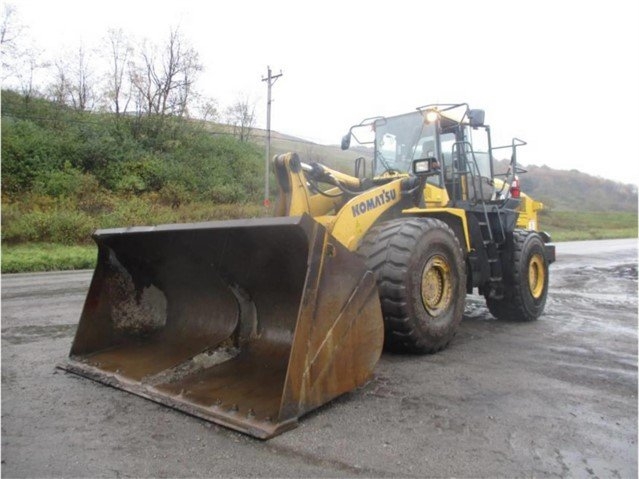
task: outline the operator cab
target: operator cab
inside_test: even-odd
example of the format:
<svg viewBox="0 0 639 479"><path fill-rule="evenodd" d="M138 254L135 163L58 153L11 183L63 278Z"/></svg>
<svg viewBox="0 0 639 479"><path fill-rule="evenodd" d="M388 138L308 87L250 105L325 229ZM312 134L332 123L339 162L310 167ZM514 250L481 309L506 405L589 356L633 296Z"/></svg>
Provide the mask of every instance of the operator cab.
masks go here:
<svg viewBox="0 0 639 479"><path fill-rule="evenodd" d="M489 201L493 195L493 168L490 152L490 134L489 127L483 124L483 110L469 110L466 104L459 105L437 105L436 108L424 107L410 113L391 117L375 119L371 124L375 135L373 169L374 175L393 174L412 174L412 163L417 160L427 160L429 173L426 181L441 188L445 187L452 201Z"/></svg>
<svg viewBox="0 0 639 479"><path fill-rule="evenodd" d="M484 110L469 109L467 103L457 104L436 104L423 106L410 113L389 117L375 117L366 119L351 128L342 140L342 149L348 149L352 138L362 145L369 148L372 155L372 167L369 171L373 178L401 175L421 175L427 183L446 190L453 206L461 202L473 204L504 200L503 189L495 188L492 151L501 148L512 148L513 155L510 167L503 184L516 180L515 173L522 170L516 166L516 147L526 143L514 138L512 145L501 147L491 147L490 127L484 123ZM415 162L420 163L419 171L415 170Z"/></svg>

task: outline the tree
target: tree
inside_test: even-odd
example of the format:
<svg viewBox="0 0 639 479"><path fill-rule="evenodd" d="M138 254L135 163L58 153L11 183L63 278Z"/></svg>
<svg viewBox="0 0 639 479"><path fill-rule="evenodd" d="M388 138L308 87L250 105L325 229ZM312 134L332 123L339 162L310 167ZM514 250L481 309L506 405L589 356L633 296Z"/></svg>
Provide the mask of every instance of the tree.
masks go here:
<svg viewBox="0 0 639 479"><path fill-rule="evenodd" d="M233 134L238 137L240 141L247 142L251 136L252 130L255 124L255 102L250 102L247 96L236 100L231 106L227 107L225 112L226 122L232 126Z"/></svg>
<svg viewBox="0 0 639 479"><path fill-rule="evenodd" d="M19 89L24 96L25 102L29 102L32 97L38 95L38 88L37 83L38 71L49 68L50 64L42 59L42 50L34 48L22 50L21 59L14 65L13 74L14 79L18 82Z"/></svg>
<svg viewBox="0 0 639 479"><path fill-rule="evenodd" d="M16 21L16 10L14 6L10 4L5 4L3 10L2 18L0 22L0 41L2 60L3 80L12 72L12 62L18 55L18 51L17 40L24 28L23 26Z"/></svg>
<svg viewBox="0 0 639 479"><path fill-rule="evenodd" d="M121 29L116 30L110 29L107 35L106 41L109 51L111 68L108 74L106 98L112 103L112 111L118 116L122 113L126 113L131 97L131 86L127 87L125 83L128 79L127 73L130 59L132 55L133 49L128 39Z"/></svg>
<svg viewBox="0 0 639 479"><path fill-rule="evenodd" d="M54 102L60 105L66 105L68 101L68 95L71 88L67 75L67 69L64 63L60 61L55 62L56 73L55 80L49 87L49 96Z"/></svg>
<svg viewBox="0 0 639 479"><path fill-rule="evenodd" d="M108 59L106 70L101 72L94 68L90 50L81 45L72 55L66 54L52 63L42 61L42 51L28 45L22 38L24 28L16 19L16 10L11 4L5 4L0 25L0 38L2 49L2 78L4 87L22 91L26 100L39 91L48 93L52 100L79 110L91 110L99 105L112 111L118 116L130 110L132 105L140 116L158 116L161 120L157 125L161 127L165 116L190 116L192 108L194 113L207 119L218 117L218 110L214 100L204 100L198 97L194 87L198 75L203 69L197 52L189 44L177 28L170 30L167 41L162 44L143 43L134 50L132 43L122 30L109 30L104 42L101 56ZM51 67L53 71L46 76L38 74L38 70ZM38 81L46 78L48 83L38 90Z"/></svg>
<svg viewBox="0 0 639 479"><path fill-rule="evenodd" d="M132 69L130 79L136 94L138 112L148 115L156 115L163 117L170 114L180 116L188 115L189 102L192 92L192 88L197 75L202 69L197 52L189 46L178 30L174 29L170 33L168 41L164 46L160 47L145 42L141 47L137 65Z"/></svg>
<svg viewBox="0 0 639 479"><path fill-rule="evenodd" d="M73 107L78 110L82 111L93 108L95 98L95 92L92 84L93 78L93 72L89 63L87 53L83 46L80 46L74 58L74 68L71 70L73 74L70 93Z"/></svg>
<svg viewBox="0 0 639 479"><path fill-rule="evenodd" d="M94 74L91 66L88 60L88 56L84 47L80 46L70 60L60 59L55 64L57 72L56 81L50 88L51 95L53 100L59 103L71 106L76 110L83 111L92 109L95 103L96 98L93 80Z"/></svg>
<svg viewBox="0 0 639 479"><path fill-rule="evenodd" d="M20 90L27 103L37 93L36 82L37 72L49 66L47 62L42 59L42 50L34 46L29 38L25 38L26 27L18 20L15 6L5 3L0 24L0 44L2 55L2 80L4 85L11 85Z"/></svg>
<svg viewBox="0 0 639 479"><path fill-rule="evenodd" d="M194 109L196 113L196 117L204 121L218 121L220 115L218 106L218 102L213 98L200 96L201 95L193 95L195 98L195 105Z"/></svg>

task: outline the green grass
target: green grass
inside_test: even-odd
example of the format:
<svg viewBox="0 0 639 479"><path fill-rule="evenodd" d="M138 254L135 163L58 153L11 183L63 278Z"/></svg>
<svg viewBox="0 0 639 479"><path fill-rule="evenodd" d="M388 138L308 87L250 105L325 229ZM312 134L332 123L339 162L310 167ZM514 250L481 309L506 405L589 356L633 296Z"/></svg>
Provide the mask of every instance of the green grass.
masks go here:
<svg viewBox="0 0 639 479"><path fill-rule="evenodd" d="M554 241L567 241L590 240L638 237L638 224L637 213L633 212L585 212L563 211L543 212L540 216L541 229L550 233Z"/></svg>
<svg viewBox="0 0 639 479"><path fill-rule="evenodd" d="M31 244L9 245L2 244L2 252L1 269L2 273L32 272L66 270L83 269L91 269L95 267L97 256L97 248L93 245L73 246L54 244L33 243Z"/></svg>
<svg viewBox="0 0 639 479"><path fill-rule="evenodd" d="M215 204L211 202L190 202L174 208L158 201L157 195L149 195L142 197L119 198L112 196L85 202L81 202L74 199L32 195L19 202L2 202L2 243L11 245L40 243L45 244L63 244L67 245L92 244L91 233L97 229L136 226L150 226L162 224L188 223L239 218L252 218L267 215L268 211L260 204Z"/></svg>
<svg viewBox="0 0 639 479"><path fill-rule="evenodd" d="M36 201L2 205L2 246L1 273L50 271L94 268L98 251L91 239L91 232L99 228L106 228L180 223L260 217L269 214L261 204L232 204L214 205L210 202L195 202L175 208L139 198L119 199L111 209L91 215L76 211L77 205L72 203L48 204L41 197L40 204Z"/></svg>

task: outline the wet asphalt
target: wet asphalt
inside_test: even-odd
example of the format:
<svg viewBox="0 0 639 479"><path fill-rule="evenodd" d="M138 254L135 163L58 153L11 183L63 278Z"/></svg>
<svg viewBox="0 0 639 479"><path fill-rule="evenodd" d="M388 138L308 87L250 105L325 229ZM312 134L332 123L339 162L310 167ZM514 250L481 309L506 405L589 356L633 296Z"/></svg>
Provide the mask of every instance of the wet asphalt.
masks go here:
<svg viewBox="0 0 639 479"><path fill-rule="evenodd" d="M91 277L89 271L2 276L2 477L568 477L637 478L637 239L565 243L557 244L558 261L551 266L550 292L544 316L532 323L512 323L493 320L479 296L468 296L465 316L457 336L446 350L431 356L382 355L373 379L365 387L345 395L302 418L299 427L266 443L54 368L68 353Z"/></svg>

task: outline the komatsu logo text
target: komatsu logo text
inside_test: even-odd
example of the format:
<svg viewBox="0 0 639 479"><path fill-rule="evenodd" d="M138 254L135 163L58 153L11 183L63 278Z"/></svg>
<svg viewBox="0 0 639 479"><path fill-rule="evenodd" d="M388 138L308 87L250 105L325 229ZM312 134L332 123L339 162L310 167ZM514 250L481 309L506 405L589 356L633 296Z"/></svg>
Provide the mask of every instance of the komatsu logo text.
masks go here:
<svg viewBox="0 0 639 479"><path fill-rule="evenodd" d="M383 190L381 193L367 200L359 202L358 204L352 206L352 212L354 217L358 216L371 210L379 207L396 199L397 193L395 190L387 191Z"/></svg>

